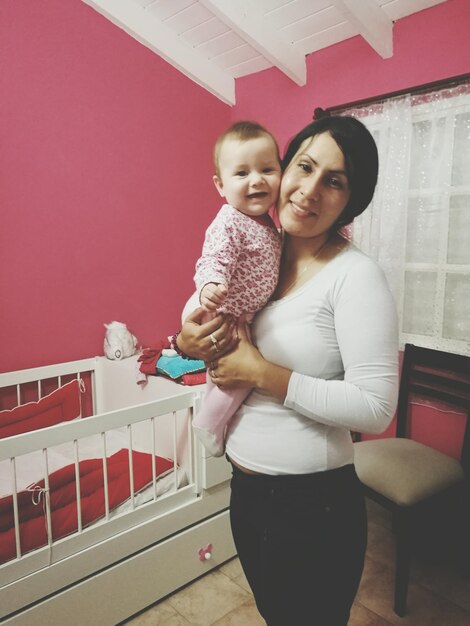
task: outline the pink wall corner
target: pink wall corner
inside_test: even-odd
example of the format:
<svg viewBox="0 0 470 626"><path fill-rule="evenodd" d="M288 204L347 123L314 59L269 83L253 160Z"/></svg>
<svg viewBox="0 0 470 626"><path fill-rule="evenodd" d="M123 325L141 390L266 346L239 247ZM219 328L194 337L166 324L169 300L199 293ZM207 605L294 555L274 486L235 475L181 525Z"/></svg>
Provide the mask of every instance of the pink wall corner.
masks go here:
<svg viewBox="0 0 470 626"><path fill-rule="evenodd" d="M470 23L470 2L466 0L448 0L440 4L397 21L394 26L394 55L389 59L383 59L360 37L355 37L311 54L307 58L307 86L299 87L274 68L237 80L237 103L233 112L233 118L254 118L265 124L278 138L281 149L300 128L310 122L315 108L333 106L470 72L470 38L468 34Z"/></svg>
<svg viewBox="0 0 470 626"><path fill-rule="evenodd" d="M0 372L102 354L105 321L123 320L145 346L178 329L182 305L193 290L192 277L206 226L218 208L219 198L212 184L212 147L217 134L230 122L231 108L216 99L81 1L45 0L39 3L19 0L0 4L0 135L1 220L0 231L0 269L2 348L0 352Z"/></svg>

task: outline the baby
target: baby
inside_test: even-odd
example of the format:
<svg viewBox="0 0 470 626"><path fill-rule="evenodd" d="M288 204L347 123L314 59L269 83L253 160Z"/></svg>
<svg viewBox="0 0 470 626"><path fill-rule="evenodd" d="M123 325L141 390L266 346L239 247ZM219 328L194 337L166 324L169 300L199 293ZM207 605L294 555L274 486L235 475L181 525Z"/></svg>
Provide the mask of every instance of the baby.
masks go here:
<svg viewBox="0 0 470 626"><path fill-rule="evenodd" d="M207 312L206 322L220 312L229 314L243 321L251 322L255 313L267 303L277 285L281 250L281 238L268 212L277 200L280 185L281 173L278 146L273 136L256 122L242 121L233 125L218 138L214 151L215 174L213 180L219 193L226 201L207 230L202 253L196 265L195 282L200 304ZM230 419L250 392L245 389L221 390L207 376L207 387L201 408L194 418L193 427L204 446L214 456L222 456L225 447L224 443L226 427ZM214 346L214 357L217 358L217 339L211 336Z"/></svg>

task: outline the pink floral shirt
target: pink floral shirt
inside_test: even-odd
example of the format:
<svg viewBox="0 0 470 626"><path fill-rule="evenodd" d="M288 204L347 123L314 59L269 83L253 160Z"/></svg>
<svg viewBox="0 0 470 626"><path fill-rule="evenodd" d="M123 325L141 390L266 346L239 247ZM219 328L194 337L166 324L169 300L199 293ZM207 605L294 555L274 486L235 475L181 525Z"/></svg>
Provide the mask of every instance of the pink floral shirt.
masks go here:
<svg viewBox="0 0 470 626"><path fill-rule="evenodd" d="M267 215L252 217L246 215L229 205L224 204L207 230L202 255L196 264L195 284L199 294L204 286L209 283L223 283L228 289L228 294L221 311L237 316L244 314L250 316L265 306L277 285L281 251L281 239L271 218Z"/></svg>

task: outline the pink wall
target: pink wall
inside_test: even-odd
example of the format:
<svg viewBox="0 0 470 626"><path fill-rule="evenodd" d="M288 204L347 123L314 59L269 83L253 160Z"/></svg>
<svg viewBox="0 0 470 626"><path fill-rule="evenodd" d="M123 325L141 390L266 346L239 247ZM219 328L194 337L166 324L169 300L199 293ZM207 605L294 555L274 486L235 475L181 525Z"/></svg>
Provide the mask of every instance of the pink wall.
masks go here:
<svg viewBox="0 0 470 626"><path fill-rule="evenodd" d="M215 98L79 0L18 0L0 3L0 257L1 329L0 372L102 354L103 323L116 319L125 322L146 346L179 328L180 310L191 290L194 262L199 254L205 228L218 207L219 197L212 185L211 151L216 135L230 123L231 108Z"/></svg>
<svg viewBox="0 0 470 626"><path fill-rule="evenodd" d="M257 119L275 133L282 148L299 129L310 122L315 108L333 106L470 72L470 2L466 0L449 0L436 6L397 21L394 26L394 55L389 59L383 60L361 37L355 37L307 56L307 85L300 88L276 69L272 69L238 80L236 92L237 102L235 109L236 117Z"/></svg>
<svg viewBox="0 0 470 626"><path fill-rule="evenodd" d="M332 105L470 71L470 45L468 35L470 4L465 0L452 0L399 21L395 26L395 56L384 61L361 39L357 37L310 55L308 59L308 85L300 89L275 69L237 80L237 105L231 110L79 0L18 0L0 3L0 255L1 329L0 372L102 354L103 323L115 319L126 322L145 346L178 328L181 307L192 287L193 265L200 251L204 230L220 203L210 180L213 139L233 118L254 117L277 133L282 147L299 127L310 121L314 107Z"/></svg>

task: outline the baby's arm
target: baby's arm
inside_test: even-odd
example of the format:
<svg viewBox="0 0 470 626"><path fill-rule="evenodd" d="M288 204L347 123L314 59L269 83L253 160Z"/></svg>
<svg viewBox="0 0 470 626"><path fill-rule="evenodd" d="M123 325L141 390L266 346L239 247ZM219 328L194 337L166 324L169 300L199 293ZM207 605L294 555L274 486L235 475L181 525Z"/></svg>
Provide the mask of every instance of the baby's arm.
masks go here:
<svg viewBox="0 0 470 626"><path fill-rule="evenodd" d="M200 305L206 310L211 311L215 311L221 307L227 296L228 291L226 286L221 283L207 283L202 289L200 293Z"/></svg>
<svg viewBox="0 0 470 626"><path fill-rule="evenodd" d="M220 211L207 230L202 253L196 264L195 282L201 305L205 310L214 311L221 307L226 299L233 274L237 266L237 260L243 247L241 234L237 223L233 221L233 216L227 215L225 211Z"/></svg>

